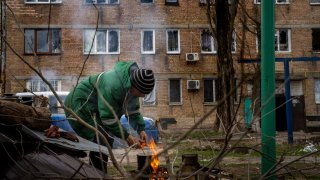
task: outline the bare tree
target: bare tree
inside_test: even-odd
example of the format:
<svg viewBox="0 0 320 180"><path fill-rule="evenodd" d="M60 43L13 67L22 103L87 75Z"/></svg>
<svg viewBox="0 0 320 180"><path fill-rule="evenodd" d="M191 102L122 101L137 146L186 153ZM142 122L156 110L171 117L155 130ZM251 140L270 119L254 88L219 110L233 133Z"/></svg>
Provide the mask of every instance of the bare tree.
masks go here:
<svg viewBox="0 0 320 180"><path fill-rule="evenodd" d="M215 6L213 7L213 2L207 3L207 11L208 19L213 35L215 36L218 47L217 54L217 67L218 71L217 88L217 99L220 100L225 98L225 101L218 106L217 111L217 119L222 119L216 123L216 128L220 128L220 122L222 122L225 127L230 127L235 116L234 109L234 96L232 93L226 97L227 93L235 90L235 85L234 80L235 71L233 66L232 47L232 41L234 30L234 23L237 12L238 4L239 4L238 0L231 1L219 0L215 0Z"/></svg>

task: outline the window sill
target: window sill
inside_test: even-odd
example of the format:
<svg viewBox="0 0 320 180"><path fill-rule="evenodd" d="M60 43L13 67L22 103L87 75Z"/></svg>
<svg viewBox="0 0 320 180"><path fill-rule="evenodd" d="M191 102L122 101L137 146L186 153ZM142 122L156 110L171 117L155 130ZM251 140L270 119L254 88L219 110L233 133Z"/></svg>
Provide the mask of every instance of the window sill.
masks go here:
<svg viewBox="0 0 320 180"><path fill-rule="evenodd" d="M179 55L181 53L179 52L167 52L168 55Z"/></svg>
<svg viewBox="0 0 320 180"><path fill-rule="evenodd" d="M310 3L311 6L319 6L320 4L320 3Z"/></svg>
<svg viewBox="0 0 320 180"><path fill-rule="evenodd" d="M26 5L51 5L49 4L54 5L59 5L63 3L61 2L50 2L52 3L46 2L25 2Z"/></svg>
<svg viewBox="0 0 320 180"><path fill-rule="evenodd" d="M204 102L203 105L206 106L213 106L217 105L217 102Z"/></svg>
<svg viewBox="0 0 320 180"><path fill-rule="evenodd" d="M118 55L121 53L90 53L90 55ZM83 53L83 55L89 55L89 53Z"/></svg>
<svg viewBox="0 0 320 180"><path fill-rule="evenodd" d="M275 54L291 54L293 52L289 51L275 51Z"/></svg>
<svg viewBox="0 0 320 180"><path fill-rule="evenodd" d="M206 55L216 55L218 53L216 52L203 52L202 50L201 54Z"/></svg>
<svg viewBox="0 0 320 180"><path fill-rule="evenodd" d="M118 5L121 3L112 3L114 4L106 3L94 3L94 5L103 6L107 5L110 6ZM84 5L89 6L87 5L92 5L92 3L84 3Z"/></svg>
<svg viewBox="0 0 320 180"><path fill-rule="evenodd" d="M314 54L320 54L320 50L315 50L311 52ZM320 5L320 4L319 3L319 5Z"/></svg>
<svg viewBox="0 0 320 180"><path fill-rule="evenodd" d="M155 107L156 105L156 103L152 104L142 104L143 107Z"/></svg>
<svg viewBox="0 0 320 180"><path fill-rule="evenodd" d="M34 53L38 56L57 56L61 55L61 53ZM34 56L34 54L32 53L24 53L25 56Z"/></svg>
<svg viewBox="0 0 320 180"><path fill-rule="evenodd" d="M155 55L155 52L141 52L142 55Z"/></svg>
<svg viewBox="0 0 320 180"><path fill-rule="evenodd" d="M143 6L154 6L155 5L154 1L153 3L139 3Z"/></svg>
<svg viewBox="0 0 320 180"><path fill-rule="evenodd" d="M169 103L169 106L181 106L183 104L181 103Z"/></svg>

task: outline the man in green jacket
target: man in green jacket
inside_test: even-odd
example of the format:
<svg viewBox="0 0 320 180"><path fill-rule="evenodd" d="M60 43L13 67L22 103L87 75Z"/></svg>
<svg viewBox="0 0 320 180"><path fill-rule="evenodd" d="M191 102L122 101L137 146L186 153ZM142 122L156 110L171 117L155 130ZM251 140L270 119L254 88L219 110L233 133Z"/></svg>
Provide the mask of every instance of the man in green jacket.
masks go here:
<svg viewBox="0 0 320 180"><path fill-rule="evenodd" d="M139 97L144 97L145 94L149 94L153 90L155 82L154 78L153 71L148 69L140 69L136 63L131 61L122 62L117 62L112 70L103 72L99 74L90 76L90 77L80 82L68 95L65 100L65 106L71 108L76 114L93 127L97 127L104 135L105 133L111 147L113 141L110 135L125 139L130 146L136 143L145 143L147 138L143 116L139 112ZM92 141L97 142L97 138L95 132L87 128L76 121L72 117L69 113L65 113L72 127L79 136ZM137 131L140 136L139 140L127 132L127 130L119 126L119 118L124 114L125 114L131 126ZM96 159L96 156L100 157L98 153L90 152L90 157L94 166L103 170L106 166L106 162L102 168L100 160ZM107 155L103 160L108 160Z"/></svg>

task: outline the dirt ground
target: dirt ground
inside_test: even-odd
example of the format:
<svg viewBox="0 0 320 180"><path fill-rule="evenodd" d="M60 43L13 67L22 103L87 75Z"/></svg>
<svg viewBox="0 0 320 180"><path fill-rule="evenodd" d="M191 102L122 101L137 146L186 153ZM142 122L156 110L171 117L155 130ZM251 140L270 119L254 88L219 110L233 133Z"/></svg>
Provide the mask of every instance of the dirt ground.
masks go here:
<svg viewBox="0 0 320 180"><path fill-rule="evenodd" d="M250 154L239 157L225 157L221 162L218 167L224 171L225 175L231 179L256 179L260 176L261 170L260 171L261 165L261 157L251 156ZM146 148L143 152L141 149L131 149L128 153L123 149L114 149L114 153L116 158L120 163L126 167L132 170L137 170L137 155L140 154L149 153ZM297 173L293 172L292 175L292 180L295 177L299 179L320 179L320 175L317 169L320 169L319 164L317 168L312 170L313 162L320 162L319 153L317 157L312 157L304 158L304 160L290 167L302 168L303 167L311 167L308 174ZM320 133L314 133L294 132L293 136L294 144L302 144L308 142L310 142L318 146L320 142ZM276 140L277 144L287 144L287 132L277 132L276 136ZM245 141L253 143L260 143L260 135L256 133L251 133L247 136ZM299 158L299 156L286 156L281 164L287 163ZM193 145L195 146L199 146L196 141L184 140L190 144L190 149ZM166 161L163 155L159 157L160 162L164 163ZM162 146L161 141L158 145L158 151L162 150L163 146ZM290 175L286 175L286 179L291 179ZM109 161L109 167L113 166ZM173 151L169 151L169 153L174 153ZM219 141L220 137L215 140ZM234 137L236 140L237 136Z"/></svg>

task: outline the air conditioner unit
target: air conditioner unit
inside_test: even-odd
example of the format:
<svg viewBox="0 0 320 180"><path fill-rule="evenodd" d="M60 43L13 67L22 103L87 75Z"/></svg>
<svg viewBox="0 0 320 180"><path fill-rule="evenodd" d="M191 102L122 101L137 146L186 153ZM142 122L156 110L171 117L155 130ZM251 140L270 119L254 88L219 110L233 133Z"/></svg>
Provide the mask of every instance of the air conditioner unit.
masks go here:
<svg viewBox="0 0 320 180"><path fill-rule="evenodd" d="M190 90L196 90L200 89L200 80L187 80L187 89Z"/></svg>
<svg viewBox="0 0 320 180"><path fill-rule="evenodd" d="M186 53L186 61L198 61L199 60L199 56L198 53Z"/></svg>

